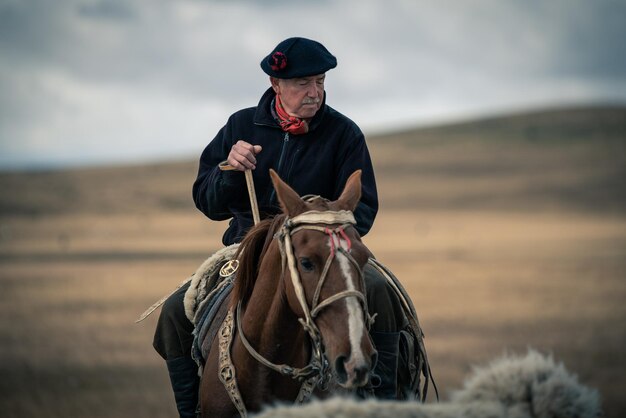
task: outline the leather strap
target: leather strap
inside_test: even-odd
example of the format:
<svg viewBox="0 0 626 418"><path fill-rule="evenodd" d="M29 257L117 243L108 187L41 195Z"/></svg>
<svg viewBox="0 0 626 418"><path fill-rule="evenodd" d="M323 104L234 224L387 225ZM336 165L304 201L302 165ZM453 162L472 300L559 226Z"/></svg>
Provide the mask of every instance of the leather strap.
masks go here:
<svg viewBox="0 0 626 418"><path fill-rule="evenodd" d="M231 359L230 350L233 334L233 328L234 324L233 317L233 309L230 309L219 331L219 365L218 376L225 388L233 404L236 408L242 418L247 418L247 411L237 384L236 371Z"/></svg>

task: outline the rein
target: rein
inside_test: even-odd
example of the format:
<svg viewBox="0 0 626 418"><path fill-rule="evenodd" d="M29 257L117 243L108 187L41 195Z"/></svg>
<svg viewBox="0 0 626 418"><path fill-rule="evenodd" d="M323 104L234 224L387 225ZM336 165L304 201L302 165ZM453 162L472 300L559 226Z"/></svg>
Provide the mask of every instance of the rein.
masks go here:
<svg viewBox="0 0 626 418"><path fill-rule="evenodd" d="M278 240L282 263L282 273L284 277L286 265L289 270L292 284L305 316L298 319L310 338L312 345L312 354L308 365L301 369L283 364L276 364L268 360L255 350L245 336L241 324L241 300L237 305L234 317L238 334L244 346L250 355L263 365L281 374L303 382L296 402L303 403L309 400L316 386L324 387L330 380L331 373L324 355L322 336L314 320L323 309L335 302L348 297L356 297L363 307L366 325L369 330L374 318L368 314L366 298L362 292L354 290L344 290L320 302L319 297L332 263L339 253L346 257L359 274L359 278L363 282L363 274L356 261L350 254L351 243L344 230L356 224L353 212L342 210L338 211L308 211L292 218L287 218L280 230L274 237ZM331 250L319 278L310 308L307 302L304 288L298 271L291 238L292 235L303 230L314 230L329 236ZM221 355L224 349L229 351L232 338L232 318L229 324L224 324L223 329L229 341L220 345L220 365L220 369L228 368L234 380L234 366L228 354ZM246 410L240 393L236 385L230 380L229 384L223 381L231 399L242 417L246 417ZM346 244L347 250L340 245L343 240ZM329 225L341 225L331 230ZM228 315L232 317L232 308Z"/></svg>

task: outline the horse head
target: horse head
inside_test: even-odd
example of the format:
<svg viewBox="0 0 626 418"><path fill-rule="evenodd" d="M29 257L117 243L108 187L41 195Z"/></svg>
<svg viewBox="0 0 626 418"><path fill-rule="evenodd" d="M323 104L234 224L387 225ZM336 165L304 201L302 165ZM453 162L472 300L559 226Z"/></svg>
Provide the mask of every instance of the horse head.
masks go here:
<svg viewBox="0 0 626 418"><path fill-rule="evenodd" d="M377 354L372 344L368 330L371 319L368 314L363 277L363 268L371 254L360 238L354 226L355 222L352 214L361 197L361 174L360 170L350 176L339 199L331 202L318 197L310 200L303 199L274 172L270 173L281 208L287 217L282 232L282 252L288 266L284 272L286 298L291 310L298 316L313 340L315 356L315 338L320 339L318 349L323 351L337 381L342 387L350 389L365 385L376 362Z"/></svg>

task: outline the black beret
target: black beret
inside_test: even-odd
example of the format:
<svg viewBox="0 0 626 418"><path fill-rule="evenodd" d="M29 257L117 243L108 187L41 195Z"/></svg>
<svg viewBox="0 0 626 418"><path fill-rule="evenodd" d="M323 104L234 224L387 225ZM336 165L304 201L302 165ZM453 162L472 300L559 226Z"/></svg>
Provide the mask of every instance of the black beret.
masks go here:
<svg viewBox="0 0 626 418"><path fill-rule="evenodd" d="M285 40L278 44L271 53L262 60L260 65L264 72L270 76L278 78L285 79L310 76L324 73L329 70L336 67L337 61L335 57L320 43L309 39L298 37L294 37Z"/></svg>

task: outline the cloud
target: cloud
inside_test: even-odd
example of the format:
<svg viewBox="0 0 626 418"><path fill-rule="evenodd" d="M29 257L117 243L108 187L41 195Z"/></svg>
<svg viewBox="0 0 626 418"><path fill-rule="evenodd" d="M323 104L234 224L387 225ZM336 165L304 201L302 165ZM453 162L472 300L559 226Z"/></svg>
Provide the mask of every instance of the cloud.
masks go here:
<svg viewBox="0 0 626 418"><path fill-rule="evenodd" d="M137 17L137 12L132 8L132 4L121 0L101 0L94 3L78 4L77 9L79 15L99 20L101 19L124 20L133 19Z"/></svg>
<svg viewBox="0 0 626 418"><path fill-rule="evenodd" d="M439 120L535 105L608 100L626 102L626 55L619 53L620 43L626 36L626 4L613 1L556 0L548 2L489 0L447 3L407 0L296 1L205 1L195 0L139 2L84 0L5 0L0 2L0 125L0 167L156 158L179 154L197 155L235 109L254 105L267 85L267 77L260 71L259 62L281 39L296 35L321 40L338 58L339 66L326 77L329 103L361 124L366 130Z"/></svg>

